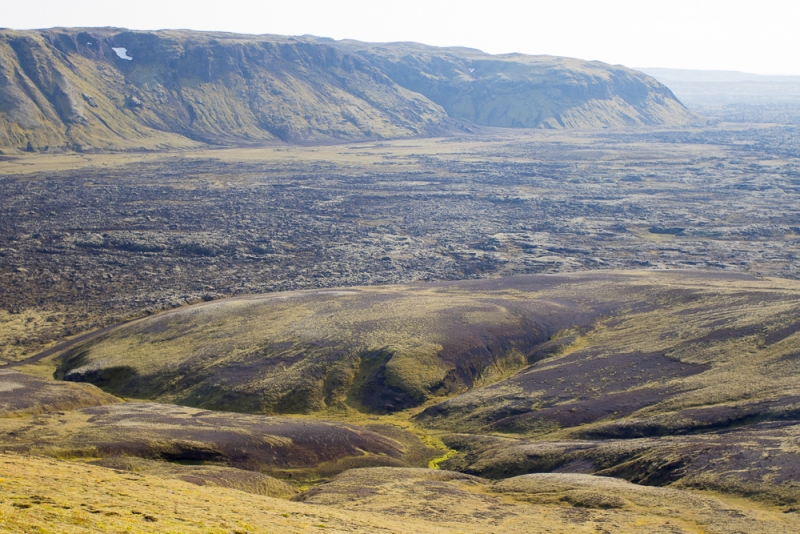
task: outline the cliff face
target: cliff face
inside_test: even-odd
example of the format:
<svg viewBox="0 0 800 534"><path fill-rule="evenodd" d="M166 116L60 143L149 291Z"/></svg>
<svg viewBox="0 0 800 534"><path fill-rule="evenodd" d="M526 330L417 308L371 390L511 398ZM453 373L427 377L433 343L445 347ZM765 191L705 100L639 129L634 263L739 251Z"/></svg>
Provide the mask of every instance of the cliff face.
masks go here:
<svg viewBox="0 0 800 534"><path fill-rule="evenodd" d="M591 128L672 125L690 122L696 118L675 97L668 88L647 75L625 67L561 57L512 54L493 56L476 50L461 48L437 48L411 43L399 43L386 46L345 41L342 46L354 53L367 57L401 86L422 94L443 107L450 117L485 126L537 128Z"/></svg>
<svg viewBox="0 0 800 534"><path fill-rule="evenodd" d="M309 140L400 137L436 134L446 125L447 117L442 108L420 95L400 87L370 63L326 45L282 39L252 39L185 32L132 32L55 30L39 32L3 32L0 36L0 145L8 147L66 147L80 150L187 145L194 141L217 144L234 144L276 141L299 142ZM114 49L126 49L124 60Z"/></svg>
<svg viewBox="0 0 800 534"><path fill-rule="evenodd" d="M372 45L350 41L178 31L139 32L111 29L58 29L37 31L0 30L0 148L8 150L41 150L50 149L103 150L172 148L199 144L249 144L441 135L469 127L454 119L490 126L564 128L686 123L693 118L665 86L638 72L620 67L560 58L515 55L492 56L468 49L442 49L413 44Z"/></svg>

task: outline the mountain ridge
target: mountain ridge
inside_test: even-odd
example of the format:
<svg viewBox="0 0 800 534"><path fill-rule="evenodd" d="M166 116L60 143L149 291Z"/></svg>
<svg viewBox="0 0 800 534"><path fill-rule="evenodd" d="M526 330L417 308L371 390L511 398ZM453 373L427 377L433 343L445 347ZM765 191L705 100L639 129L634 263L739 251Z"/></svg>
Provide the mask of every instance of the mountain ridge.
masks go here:
<svg viewBox="0 0 800 534"><path fill-rule="evenodd" d="M135 31L112 28L57 28L31 31L0 30L0 149L7 151L73 150L78 151L183 148L194 146L321 142L447 135L472 131L473 126L543 128L591 128L686 124L695 118L664 85L645 75L627 68L573 59L513 54L494 56L463 47L439 48L413 43L364 43L313 37L256 36L183 30Z"/></svg>

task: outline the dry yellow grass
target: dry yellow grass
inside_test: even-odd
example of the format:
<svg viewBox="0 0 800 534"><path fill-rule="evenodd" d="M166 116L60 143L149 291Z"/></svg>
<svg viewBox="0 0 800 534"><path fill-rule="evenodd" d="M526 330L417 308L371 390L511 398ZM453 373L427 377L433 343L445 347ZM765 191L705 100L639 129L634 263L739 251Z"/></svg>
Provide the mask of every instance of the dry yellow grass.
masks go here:
<svg viewBox="0 0 800 534"><path fill-rule="evenodd" d="M12 533L27 532L75 533L84 532L200 532L204 533L257 532L306 532L319 529L335 532L372 532L386 528L400 532L412 532L413 528L402 527L397 523L367 514L362 518L329 508L308 506L225 488L198 486L188 483L61 461L2 454L0 458L0 487L2 494L0 505L0 531Z"/></svg>
<svg viewBox="0 0 800 534"><path fill-rule="evenodd" d="M34 309L27 309L17 313L10 313L5 310L0 310L0 361L16 361L25 357L27 348L19 342L34 338L44 332L60 328L62 321L60 314L53 314Z"/></svg>
<svg viewBox="0 0 800 534"><path fill-rule="evenodd" d="M543 485L531 480L494 485L484 480L453 473L423 470L362 469L351 471L310 493L306 503L291 502L220 487L198 486L184 482L50 459L0 454L0 532L49 532L56 533L103 532L310 532L320 530L335 532L564 532L719 533L736 531L773 533L796 532L800 525L795 515L746 502L680 491L638 487L622 482L570 475L552 475ZM613 490L625 500L608 505L601 496Z"/></svg>
<svg viewBox="0 0 800 534"><path fill-rule="evenodd" d="M380 164L383 170L414 170L420 167L420 157L435 157L440 161L479 162L496 161L522 163L539 162L544 155L527 150L531 143L568 143L580 146L594 144L593 132L537 131L499 130L490 136L457 139L445 138L405 139L357 142L312 146L296 146L288 145L253 147L215 148L188 146L184 150L81 154L77 153L29 154L17 154L0 161L0 172L20 175L91 168L116 167L139 163L177 164L198 159L215 159L223 162L268 163L275 165L298 164L306 165L321 164L335 164L338 168L361 172L374 172L374 164ZM694 145L677 147L670 145L670 153L689 158L701 153L706 156L710 153L725 154L719 148L703 145L702 152ZM509 184L506 189L510 188L523 197L545 192L532 189L526 184ZM621 154L609 151L606 158L619 159ZM226 182L236 182L236 176L225 175Z"/></svg>

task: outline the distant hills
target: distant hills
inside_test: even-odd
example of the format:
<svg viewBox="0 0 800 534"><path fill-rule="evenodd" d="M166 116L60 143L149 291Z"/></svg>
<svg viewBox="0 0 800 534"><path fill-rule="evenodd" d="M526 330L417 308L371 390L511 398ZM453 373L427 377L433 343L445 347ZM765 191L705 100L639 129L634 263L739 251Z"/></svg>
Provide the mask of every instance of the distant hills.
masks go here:
<svg viewBox="0 0 800 534"><path fill-rule="evenodd" d="M201 144L234 145L280 142L296 143L443 135L483 126L539 128L590 128L685 124L695 118L666 87L649 76L621 66L556 57L513 54L495 56L464 48L439 48L413 43L372 44L311 37L258 36L186 31L141 32L107 28L22 31L0 30L0 149L6 152L68 149L80 151L177 148Z"/></svg>
<svg viewBox="0 0 800 534"><path fill-rule="evenodd" d="M759 105L768 104L800 104L800 76L773 76L753 74L735 71L695 70L659 68L643 68L639 69L672 89L681 101L690 106L715 106L735 104Z"/></svg>
<svg viewBox="0 0 800 534"><path fill-rule="evenodd" d="M728 83L737 82L751 82L770 83L793 84L800 84L800 76L772 75L763 75L734 71L712 70L675 69L667 68L639 68L639 70L659 80L664 80L684 82Z"/></svg>

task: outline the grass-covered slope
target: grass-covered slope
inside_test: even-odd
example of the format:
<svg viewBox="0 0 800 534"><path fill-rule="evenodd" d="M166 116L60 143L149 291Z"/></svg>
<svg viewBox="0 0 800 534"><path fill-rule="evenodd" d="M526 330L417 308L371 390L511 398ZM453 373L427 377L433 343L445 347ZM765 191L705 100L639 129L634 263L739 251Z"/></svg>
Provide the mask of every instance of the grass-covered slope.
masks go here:
<svg viewBox="0 0 800 534"><path fill-rule="evenodd" d="M459 432L495 432L537 436L567 430L571 437L594 438L630 438L712 430L761 421L800 418L800 397L798 357L800 346L800 285L793 281L728 279L724 276L708 277L686 274L650 274L619 287L619 297L607 293L601 297L618 303L633 293L642 301L609 314L561 354L536 363L508 380L463 394L425 410L418 418L427 426ZM586 290L595 293L603 284Z"/></svg>
<svg viewBox="0 0 800 534"><path fill-rule="evenodd" d="M223 466L270 474L292 481L313 480L356 467L381 466L424 466L440 452L426 446L413 434L392 428L387 431L393 438L379 434L380 426L364 427L332 422L207 411L162 404L125 402L111 405L38 415L33 418L0 417L0 445L3 449L28 454L100 460L102 465L133 470L147 470L147 465L137 464L127 465L120 459L131 458ZM215 473L197 473L193 476L209 476ZM191 472L178 475L192 476Z"/></svg>
<svg viewBox="0 0 800 534"><path fill-rule="evenodd" d="M800 526L797 515L753 503L671 489L641 487L617 480L577 475L537 475L520 477L497 483L452 472L404 469L355 469L338 476L330 483L308 491L304 502L289 501L213 485L196 485L189 482L71 462L2 453L0 457L0 532L57 532L72 533L92 531L131 532L339 532L458 533L513 532L546 532L719 533L742 532L795 533Z"/></svg>
<svg viewBox="0 0 800 534"><path fill-rule="evenodd" d="M305 37L260 36L182 31L142 32L108 28L23 31L0 30L0 149L5 151L70 149L77 150L104 150L180 148L200 144L256 144L268 142L311 142L341 139L388 138L437 135L464 129L455 119L491 126L548 128L613 127L684 124L693 117L667 88L642 73L601 63L551 57L515 55L493 56L469 49L445 49L405 43L379 45Z"/></svg>
<svg viewBox="0 0 800 534"><path fill-rule="evenodd" d="M581 437L634 437L718 428L739 421L780 419L792 416L798 397L796 355L800 330L796 320L800 299L800 286L791 281L763 280L736 275L652 271L517 277L478 281L299 292L223 300L169 312L127 324L71 348L63 357L57 376L72 381L91 382L119 396L254 413L296 413L348 407L370 412L393 412L441 399L418 416L419 423L444 431L513 433L528 436L580 428Z"/></svg>
<svg viewBox="0 0 800 534"><path fill-rule="evenodd" d="M92 382L116 394L230 410L258 412L312 412L312 416L280 417L226 412L142 402L125 402L0 417L0 448L23 460L0 467L15 477L7 501L24 506L1 511L19 524L38 520L22 511L39 506L57 522L71 524L56 505L72 498L68 487L54 481L40 484L49 492L24 495L18 469L36 470L34 455L85 461L119 470L135 485L146 479L155 494L168 486L183 510L194 507L175 484L213 485L224 497L237 488L245 501L272 495L303 500L309 515L319 506L355 522L384 517L390 530L523 531L533 523L546 529L596 531L611 524L622 532L797 532L800 401L798 371L800 286L798 282L733 274L671 271L628 271L516 277L430 284L295 292L216 301L152 316L83 339L61 356L58 377ZM101 476L92 468L53 463L52 474L81 469L120 488L118 473ZM93 509L121 513L130 504L99 499L87 504ZM143 512L171 525L184 515ZM44 381L31 385L33 397L50 395Z"/></svg>
<svg viewBox="0 0 800 534"><path fill-rule="evenodd" d="M376 413L417 407L391 417L411 420L458 452L439 461L443 468L499 479L536 472L577 472L619 477L638 483L696 488L743 495L790 507L800 504L797 440L800 417L800 321L800 286L797 282L732 274L670 271L629 271L517 277L411 286L301 292L216 302L154 316L121 327L75 347L63 358L59 374L70 380L90 381L118 395L139 395L166 401L256 412L308 411L345 407Z"/></svg>
<svg viewBox="0 0 800 534"><path fill-rule="evenodd" d="M56 376L69 381L90 382L124 397L144 398L195 406L258 413L306 413L329 409L351 408L378 413L394 412L504 378L552 351L561 342L546 343L562 330L589 325L606 303L597 306L585 300L535 298L536 291L568 279L544 278L511 279L477 284L444 283L427 286L397 286L297 292L223 300L173 311L130 323L70 349L63 357Z"/></svg>
<svg viewBox="0 0 800 534"><path fill-rule="evenodd" d="M423 97L398 86L371 64L326 45L289 39L189 32L134 32L108 29L23 31L0 31L0 147L42 149L67 147L75 150L182 147L195 143L230 144L337 139L401 137L428 135L442 131L446 115L440 107ZM113 49L126 49L128 59L121 58Z"/></svg>
<svg viewBox="0 0 800 534"><path fill-rule="evenodd" d="M0 417L18 417L26 415L59 412L85 407L103 405L122 401L88 384L78 384L39 379L10 369L0 369Z"/></svg>
<svg viewBox="0 0 800 534"><path fill-rule="evenodd" d="M739 495L795 510L800 501L800 489L796 481L800 478L800 453L796 445L800 432L800 424L795 421L735 425L730 429L645 438L623 439L572 439L556 435L525 439L475 434L450 434L443 437L444 442L459 452L441 463L443 468L495 479L501 479L531 473L578 473L620 478L642 485L698 489Z"/></svg>
<svg viewBox="0 0 800 534"><path fill-rule="evenodd" d="M479 125L516 128L615 128L685 124L696 119L675 97L669 89L651 77L620 65L610 65L601 62L551 56L531 56L520 54L491 55L469 48L439 48L413 43L370 44L344 40L338 46L367 58L377 65L401 86L421 94L443 107L450 117L465 120Z"/></svg>
<svg viewBox="0 0 800 534"><path fill-rule="evenodd" d="M471 522L486 532L508 532L520 529L529 532L609 532L652 532L732 532L740 529L745 532L763 532L789 530L796 524L795 514L758 513L711 496L668 488L643 487L617 479L577 474L534 474L515 477L496 482L455 472L418 469L373 468L351 470L339 475L330 482L311 489L299 497L309 504L334 506L342 510L379 513L391 517L424 518L439 527L459 528L459 524Z"/></svg>

